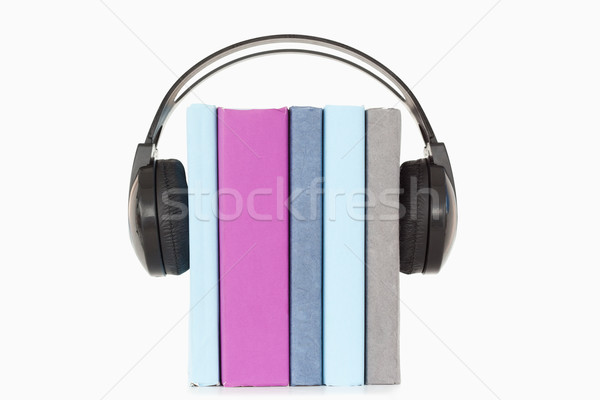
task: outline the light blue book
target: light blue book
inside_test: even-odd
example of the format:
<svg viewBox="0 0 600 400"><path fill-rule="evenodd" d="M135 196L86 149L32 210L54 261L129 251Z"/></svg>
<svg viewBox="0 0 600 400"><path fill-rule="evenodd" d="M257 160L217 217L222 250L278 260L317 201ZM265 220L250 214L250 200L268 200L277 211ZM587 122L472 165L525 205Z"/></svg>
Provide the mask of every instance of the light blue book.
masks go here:
<svg viewBox="0 0 600 400"><path fill-rule="evenodd" d="M364 384L365 347L365 267L364 263L365 233L364 203L365 197L365 112L363 107L351 106L325 106L324 113L324 225L323 304L323 384L339 386Z"/></svg>
<svg viewBox="0 0 600 400"><path fill-rule="evenodd" d="M322 109L311 107L291 107L289 111L290 125L290 282L290 382L292 386L307 385L322 385L322 235L323 221L322 206L323 160Z"/></svg>
<svg viewBox="0 0 600 400"><path fill-rule="evenodd" d="M187 109L188 182L190 277L189 349L189 380L192 385L207 386L219 384L219 292L218 226L216 202L217 188L217 116L215 107L201 104L194 104Z"/></svg>

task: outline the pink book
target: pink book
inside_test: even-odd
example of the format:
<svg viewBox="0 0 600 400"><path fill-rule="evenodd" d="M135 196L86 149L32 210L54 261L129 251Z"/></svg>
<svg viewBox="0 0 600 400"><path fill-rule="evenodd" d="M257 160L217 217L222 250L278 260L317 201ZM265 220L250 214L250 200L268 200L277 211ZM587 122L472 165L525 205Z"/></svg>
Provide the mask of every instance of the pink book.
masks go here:
<svg viewBox="0 0 600 400"><path fill-rule="evenodd" d="M221 355L221 381L224 386L285 386L289 384L289 325L288 302L288 213L285 204L288 194L288 113L286 108L259 110L238 110L218 108L218 153L220 285Z"/></svg>

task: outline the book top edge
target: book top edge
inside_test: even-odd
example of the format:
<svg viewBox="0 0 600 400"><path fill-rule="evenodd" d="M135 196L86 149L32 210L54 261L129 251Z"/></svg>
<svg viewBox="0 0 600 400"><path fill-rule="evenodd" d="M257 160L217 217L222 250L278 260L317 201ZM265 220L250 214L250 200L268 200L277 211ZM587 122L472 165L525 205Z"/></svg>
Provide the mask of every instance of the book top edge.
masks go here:
<svg viewBox="0 0 600 400"><path fill-rule="evenodd" d="M396 108L389 108L378 107L374 108L370 108L365 111L382 111L398 113L400 112L400 110Z"/></svg>
<svg viewBox="0 0 600 400"><path fill-rule="evenodd" d="M290 110L313 110L334 109L338 108L357 109L362 109L366 111L377 111L400 112L400 109L396 108L377 107L365 109L365 106L347 105L326 105L322 108L313 106L295 106L276 108L261 108L257 109L247 108L235 108L217 107L214 105L195 103L188 106L188 109L204 108L213 109L217 109L227 111L274 111L285 112L289 109Z"/></svg>
<svg viewBox="0 0 600 400"><path fill-rule="evenodd" d="M190 104L187 109L204 108L214 109L217 107L214 105L199 103L193 103L195 104Z"/></svg>
<svg viewBox="0 0 600 400"><path fill-rule="evenodd" d="M277 112L285 113L289 112L287 107L275 108L261 108L257 109L247 108L232 108L218 107L219 112L227 112L231 111L244 113L242 112L256 112L258 111L263 112L270 111Z"/></svg>

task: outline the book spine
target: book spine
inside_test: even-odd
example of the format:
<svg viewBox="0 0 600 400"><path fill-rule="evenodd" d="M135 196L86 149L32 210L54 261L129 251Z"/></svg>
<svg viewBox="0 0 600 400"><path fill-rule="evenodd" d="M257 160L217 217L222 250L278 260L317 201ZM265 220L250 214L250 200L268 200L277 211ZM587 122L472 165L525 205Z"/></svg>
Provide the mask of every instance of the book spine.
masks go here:
<svg viewBox="0 0 600 400"><path fill-rule="evenodd" d="M290 292L290 377L292 386L322 384L322 197L322 139L322 109L310 107L290 107Z"/></svg>
<svg viewBox="0 0 600 400"><path fill-rule="evenodd" d="M201 104L189 106L187 112L188 184L189 224L190 282L189 343L188 377L191 384L200 386L219 385L219 306L218 277L219 272L218 249L218 225L216 211L213 206L217 195L217 159L216 146L217 132L215 107Z"/></svg>
<svg viewBox="0 0 600 400"><path fill-rule="evenodd" d="M288 277L289 273L288 214L285 205L288 195L288 109L252 110L235 110L218 108L219 222L220 256L221 354L221 378L224 386L284 386L289 384L289 344Z"/></svg>
<svg viewBox="0 0 600 400"><path fill-rule="evenodd" d="M396 109L369 109L366 113L366 183L368 200L366 228L366 361L366 384L400 384L399 351L399 185L400 135L401 124L400 111Z"/></svg>
<svg viewBox="0 0 600 400"><path fill-rule="evenodd" d="M365 113L363 107L345 106L326 106L324 110L324 254L323 273L323 377L325 385L362 385L364 381L364 322L365 284L364 247L365 231L364 210L365 176Z"/></svg>

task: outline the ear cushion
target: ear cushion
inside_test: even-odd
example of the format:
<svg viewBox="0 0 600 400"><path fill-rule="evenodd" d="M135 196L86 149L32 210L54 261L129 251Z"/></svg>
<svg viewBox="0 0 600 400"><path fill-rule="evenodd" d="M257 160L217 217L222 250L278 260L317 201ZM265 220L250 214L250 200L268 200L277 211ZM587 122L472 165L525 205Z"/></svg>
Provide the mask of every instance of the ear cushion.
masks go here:
<svg viewBox="0 0 600 400"><path fill-rule="evenodd" d="M189 235L188 212L188 189L183 164L177 160L156 160L156 199L160 244L163 264L167 275L177 275L181 274L189 269Z"/></svg>
<svg viewBox="0 0 600 400"><path fill-rule="evenodd" d="M426 259L429 223L429 205L430 197L428 192L429 184L429 167L427 159L420 159L415 161L408 161L402 164L400 171L400 203L404 206L405 212L400 221L400 232L399 236L400 246L400 271L406 274L418 273L423 271Z"/></svg>

